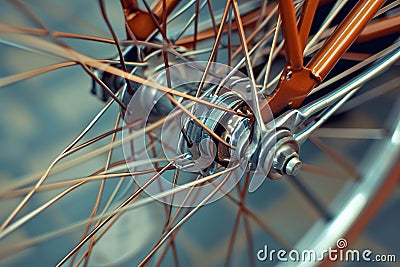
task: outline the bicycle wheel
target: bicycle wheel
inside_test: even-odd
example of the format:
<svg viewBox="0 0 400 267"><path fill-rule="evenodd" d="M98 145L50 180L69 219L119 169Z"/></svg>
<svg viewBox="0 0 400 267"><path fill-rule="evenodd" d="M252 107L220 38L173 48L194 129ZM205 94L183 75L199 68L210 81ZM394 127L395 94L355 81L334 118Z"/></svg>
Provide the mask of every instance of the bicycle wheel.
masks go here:
<svg viewBox="0 0 400 267"><path fill-rule="evenodd" d="M162 7L176 1L161 1L157 9L150 1L139 2L137 8L147 15L149 30L141 36L140 25L133 19L126 25L120 3L83 1L54 3L50 1L14 2L3 2L0 30L2 64L0 81L2 98L2 157L3 181L0 196L2 204L0 236L2 248L0 254L1 264L15 266L31 264L40 266L65 265L113 266L136 265L166 266L175 265L265 265L267 260L279 264L277 257L261 259L256 254L267 245L270 250L314 250L318 253L336 244L370 202L398 161L400 146L399 133L398 70L399 45L397 33L392 31L384 37L364 33L323 83L314 89L301 107L306 111L323 100L331 100L330 104L307 117L292 135L281 129L281 114L261 113L260 108L276 86L284 64L278 5L272 1L192 1L177 3L168 16ZM312 56L349 11L352 1L321 1L305 50L306 57ZM300 174L295 167L277 166L271 160L278 152L277 145L284 138L304 162ZM383 5L375 22L396 17L399 4L395 1ZM294 2L299 17L304 1ZM319 261L313 260L295 263L315 266ZM282 179L264 181L265 176Z"/></svg>

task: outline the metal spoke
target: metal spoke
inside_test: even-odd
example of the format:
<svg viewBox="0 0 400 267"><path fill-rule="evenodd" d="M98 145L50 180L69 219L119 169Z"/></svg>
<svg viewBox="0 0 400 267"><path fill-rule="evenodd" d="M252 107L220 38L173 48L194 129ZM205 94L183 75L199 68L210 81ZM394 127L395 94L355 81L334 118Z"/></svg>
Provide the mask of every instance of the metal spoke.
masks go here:
<svg viewBox="0 0 400 267"><path fill-rule="evenodd" d="M303 163L302 166L302 171L315 174L322 175L328 177L330 177L336 179L348 180L350 177L336 171L323 167L311 164L307 164Z"/></svg>
<svg viewBox="0 0 400 267"><path fill-rule="evenodd" d="M143 259L139 265L140 266L145 266L152 256L165 241L177 230L190 218L206 203L217 193L226 182L232 173L232 171L238 167L237 165L233 167L226 170L228 172L226 176L209 195L202 200L197 206L190 210L190 212L186 215L178 222L167 232L163 235L157 243L157 244L149 254Z"/></svg>
<svg viewBox="0 0 400 267"><path fill-rule="evenodd" d="M106 180L102 179L99 187L96 201L89 218L88 224L81 238L83 239L87 234L92 226L92 222L93 218L97 213L99 205L103 192ZM84 265L86 267L88 263L89 258L92 251L94 239L94 236L93 236L85 253L87 256ZM112 154L113 150L111 147L110 149L107 156L106 163L103 171L107 171L109 168ZM114 127L115 131L118 127L120 122L121 116L120 112L119 114L118 112ZM72 267L75 260L79 253L75 253L70 262L70 266ZM116 141L115 140L116 136L116 131L111 137L111 144Z"/></svg>
<svg viewBox="0 0 400 267"><path fill-rule="evenodd" d="M246 60L247 62L246 66L251 83L251 88L252 98L254 105L254 109L253 111L258 124L261 129L265 132L267 132L267 129L262 118L260 106L258 96L257 87L255 83L255 79L254 75L251 61L248 48L247 46L247 42L239 9L238 5L236 0L232 0L233 9L235 14L235 18L237 22L239 35L245 55Z"/></svg>
<svg viewBox="0 0 400 267"><path fill-rule="evenodd" d="M242 207L244 215L249 217L250 218L275 240L281 245L288 250L292 250L292 246L287 242L270 226L259 217L255 212L250 209L245 205L242 205ZM231 192L227 192L222 189L221 188L221 192L231 201L232 201L235 205L240 206L241 204L240 200L233 196ZM215 188L217 186L211 181L209 182L214 185Z"/></svg>
<svg viewBox="0 0 400 267"><path fill-rule="evenodd" d="M268 87L267 88L267 84L269 76L271 69L273 58L274 55L279 32L281 22L281 18L279 14L277 24L271 46L269 53L269 57L266 66L265 74L264 78L263 87L261 91L263 93L265 93Z"/></svg>
<svg viewBox="0 0 400 267"><path fill-rule="evenodd" d="M400 83L400 77L397 77L386 82L364 93L362 93L354 97L348 101L340 108L336 114L346 112L362 104L378 97L390 91L398 88Z"/></svg>
<svg viewBox="0 0 400 267"><path fill-rule="evenodd" d="M231 3L232 0L227 0L227 3L223 14L218 32L214 42L212 50L210 54L209 59L206 65L205 69L196 92L196 98L198 98L199 97L210 67L213 60L216 54L220 39L222 34L223 28L223 26L226 20L228 13L230 9Z"/></svg>
<svg viewBox="0 0 400 267"><path fill-rule="evenodd" d="M198 42L197 41L197 34L198 20L197 16L198 12L197 11L201 11L205 6L207 4L207 0L203 1L203 2L199 8L198 4L199 0L195 0L193 1L195 4L196 8L196 12L193 14L182 29L180 33L175 37L175 41L181 39L183 35L192 23L195 21L195 26L194 43ZM193 49L196 50L195 46Z"/></svg>
<svg viewBox="0 0 400 267"><path fill-rule="evenodd" d="M332 214L310 189L304 183L300 181L300 179L294 176L290 176L292 177L288 177L288 179L295 187L309 202L320 214L326 221L328 221L332 219Z"/></svg>
<svg viewBox="0 0 400 267"><path fill-rule="evenodd" d="M388 133L386 129L380 128L375 129L355 128L331 128L323 127L314 131L313 135L317 137L330 138L335 138L358 139L383 139L388 136L387 135Z"/></svg>
<svg viewBox="0 0 400 267"><path fill-rule="evenodd" d="M57 265L57 266L61 266L73 255L90 239L104 226L112 219L116 216L118 217L122 215L122 213L118 213L117 215L110 215L106 218L96 227L69 252ZM166 165L163 169L146 182L146 183L127 199L117 207L116 211L120 210L124 207L133 202L145 188L149 185L174 163L172 160L170 163Z"/></svg>
<svg viewBox="0 0 400 267"><path fill-rule="evenodd" d="M308 139L323 152L331 159L336 163L352 177L356 178L357 179L359 178L359 174L357 170L352 163L348 160L346 158L344 155L340 154L325 144L320 140L316 137L312 136Z"/></svg>
<svg viewBox="0 0 400 267"><path fill-rule="evenodd" d="M46 219L44 211L52 211L80 189L93 186L97 193L89 201L90 209L81 222L64 222L61 229L12 244L0 253L0 259L16 254L22 250L70 233L79 234L77 242L56 265L89 266L95 256L93 248L101 247L110 230L125 212L161 201L161 228L157 236L151 238L150 251L135 255L141 261L140 266L151 264L158 266L169 264L182 265L179 234L192 229L183 227L218 193L222 193L237 215L231 220L232 232L224 236L226 251L222 257L227 265L231 264L237 249L248 254L250 267L255 265L255 239L259 229L289 251L292 247L276 229L270 226L268 211L247 200L248 186L252 173L246 169L246 179L236 185L236 191L225 192L224 184L235 175L237 166L225 165L227 158L215 160L216 171L206 176L203 172L198 172L196 178L186 179L186 171L174 166L174 161L163 157L176 150L164 141L159 133L163 126L178 115L185 114L220 144L229 148L229 153L236 148L219 130L206 124L194 114L195 106L200 104L251 120L252 126L255 119L263 131L268 131L261 114L268 101L261 103L258 97L267 96L280 77L275 64L279 67L284 42L279 35L282 22L276 1L253 1L238 4L238 0L226 0L225 9L213 8L211 0L183 0L169 16L165 10L170 0L158 0L157 7L152 9L148 0L142 0L135 16L143 12L152 23L153 34L144 41L137 40L128 26L125 30L129 40L119 41L111 22L115 19L106 10L106 2L99 0L96 5L100 10L100 19L105 23L106 37L50 30L40 19L22 0L11 2L31 26L15 26L0 24L0 43L12 46L10 50L20 49L32 54L56 59L52 65L44 66L38 61L35 69L0 77L0 87L73 66L79 67L112 98L77 137L73 139L43 172L12 181L0 190L0 200L17 201L16 207L8 213L0 228L0 240L39 219ZM394 44L375 53L352 51L340 58L354 65L313 89L310 95L319 92L308 99L319 97L313 102L307 102L297 111L307 119L303 129L293 135L300 144L308 140L319 149L318 155L324 154L332 165L326 167L318 161L303 165L303 171L312 177L319 176L343 180L330 182L342 184L362 184L366 175L357 171L359 166L351 164L343 150L339 152L320 138L380 141L391 139L390 127L376 126L346 128L332 115L351 110L398 87L399 77L364 91L360 90L361 86L383 72L392 64L399 64L400 44L397 40ZM121 116L119 112L112 130L93 133L94 127L113 103L121 110L127 110L126 97L121 97L123 90L133 94L133 84L151 86L167 98L176 109L164 118L143 122L139 119L133 125L119 126ZM255 108L252 115L240 113L241 108L226 108L203 99L203 87L211 77L221 78L220 86L238 72L244 69L251 81L251 97ZM322 224L334 222L341 211L333 210L307 181L295 176L285 178L304 199L323 219ZM180 62L192 65L203 73L195 95L171 87L173 83L168 67ZM336 26L331 24L349 0L343 0L333 4L328 16L305 47L304 55L311 56L321 48ZM116 60L94 58L79 52L81 47L68 45L82 42L82 51L88 48L83 45L116 48L119 56ZM97 71L119 77L126 83L118 90L109 84L104 77L98 78ZM166 72L166 87L155 80L147 80L152 72L160 69ZM378 11L376 16L398 11L399 0L389 3ZM137 57L130 62L125 61L122 48L137 49ZM214 62L226 63L233 68L228 74L211 68ZM183 130L177 133L191 145L198 143L191 133ZM163 185L159 178L165 172L173 174L171 187ZM132 176L146 177L145 184L124 187L125 183L133 183ZM143 193L150 184L158 187L159 192L151 197ZM368 70L349 82L342 82L344 78L370 66ZM294 1L296 19L307 1ZM201 186L212 184L212 191L205 198L200 194ZM221 86L206 91L218 98L224 91ZM129 157L120 153L125 143L134 153ZM74 177L67 169L82 167L79 171L88 171ZM45 197L38 207L30 207L34 197ZM193 61L199 58L208 58L205 68ZM183 203L174 206L180 192L185 193ZM135 147L140 138L145 138L145 148ZM325 92L326 87L341 82L334 91ZM330 118L335 119L334 126L321 127ZM104 163L98 167L89 164L102 158ZM173 40L167 40L167 26L169 37L178 36ZM140 124L140 131L131 126ZM222 182L216 182L215 178L223 178ZM123 200L118 199L119 194L125 196ZM85 169L88 164L95 170Z"/></svg>
<svg viewBox="0 0 400 267"><path fill-rule="evenodd" d="M118 52L119 58L123 72L127 72L127 67L126 69L125 61L121 47L117 36L112 26L105 9L104 0L99 0L100 7L103 18L115 42L116 47ZM130 82L129 81L126 77L124 77L127 85L128 91L131 94L133 94L133 89Z"/></svg>

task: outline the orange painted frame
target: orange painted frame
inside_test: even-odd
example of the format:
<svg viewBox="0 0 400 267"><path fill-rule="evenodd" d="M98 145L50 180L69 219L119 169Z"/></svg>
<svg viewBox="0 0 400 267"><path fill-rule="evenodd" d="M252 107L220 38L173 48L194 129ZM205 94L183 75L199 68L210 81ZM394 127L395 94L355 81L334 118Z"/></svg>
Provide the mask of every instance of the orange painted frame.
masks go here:
<svg viewBox="0 0 400 267"><path fill-rule="evenodd" d="M276 114L287 108L298 108L311 90L322 81L323 81L339 60L358 37L362 31L377 12L387 0L360 0L350 12L346 18L336 29L330 38L326 41L322 47L306 66L303 66L303 51L304 41L307 37L316 8L318 4L318 0L305 0L305 4L300 23L300 28L298 31L294 5L292 0L278 0L280 12L282 19L282 29L285 40L285 48L287 65L273 94L269 98L269 105L274 114Z"/></svg>
<svg viewBox="0 0 400 267"><path fill-rule="evenodd" d="M332 35L305 67L303 63L303 52L310 30L316 10L323 0L305 0L301 13L299 26L297 22L293 0L278 0L280 13L282 20L282 30L285 41L286 66L279 82L272 95L268 97L268 103L273 113L277 114L286 108L298 108L311 90L318 84L323 81L339 60L361 33L386 0L359 0L343 22L338 26ZM145 40L159 25L164 8L168 16L182 0L158 0L151 13L139 9L137 0L121 0L127 24L127 28L138 40ZM400 24L399 16L380 23L387 28L384 32L388 33L398 31ZM364 39L379 36L375 26L366 36L360 36Z"/></svg>
<svg viewBox="0 0 400 267"><path fill-rule="evenodd" d="M161 22L164 8L166 11L166 15L167 17L180 2L182 0L158 0L156 4L152 10L152 14L144 10L140 9L137 0L120 0L124 13L127 26L127 35L130 40L132 35L139 40L146 40L157 28Z"/></svg>

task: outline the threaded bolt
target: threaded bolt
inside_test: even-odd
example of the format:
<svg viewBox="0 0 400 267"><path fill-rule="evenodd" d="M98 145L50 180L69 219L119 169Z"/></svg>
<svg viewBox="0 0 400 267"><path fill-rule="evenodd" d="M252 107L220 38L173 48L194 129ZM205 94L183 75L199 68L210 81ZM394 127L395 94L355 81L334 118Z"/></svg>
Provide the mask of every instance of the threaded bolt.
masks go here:
<svg viewBox="0 0 400 267"><path fill-rule="evenodd" d="M295 157L293 157L287 162L285 170L285 173L289 175L297 175L299 172L302 166L302 162L300 160L296 155Z"/></svg>

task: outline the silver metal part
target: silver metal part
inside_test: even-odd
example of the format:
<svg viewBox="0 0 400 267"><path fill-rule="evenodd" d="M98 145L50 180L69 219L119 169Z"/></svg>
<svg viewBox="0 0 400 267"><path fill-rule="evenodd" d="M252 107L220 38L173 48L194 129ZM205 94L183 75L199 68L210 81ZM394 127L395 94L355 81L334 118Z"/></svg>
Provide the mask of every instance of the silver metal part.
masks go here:
<svg viewBox="0 0 400 267"><path fill-rule="evenodd" d="M305 142L313 131L321 125L347 101L352 96L361 88L362 84L383 71L400 58L400 41L396 47L383 58L377 62L373 67L361 74L351 81L347 83L333 92L299 109L288 111L275 120L275 126L277 129L282 128L286 130L277 130L276 135L276 144L272 162L268 177L275 179L282 177L283 174L292 175L296 175L301 168L302 163L299 158L299 145ZM268 142L263 142L260 157L260 165L265 173L269 165L270 155L271 151L265 151L271 149ZM309 123L306 128L301 131L296 133L298 127L304 123L308 119L321 111L325 112L315 120Z"/></svg>
<svg viewBox="0 0 400 267"><path fill-rule="evenodd" d="M296 174L297 173L301 167L301 163L299 159L299 155L300 151L299 145L293 137L291 132L286 129L280 129L276 131L274 138L276 141L274 148L269 148L270 145L262 143L263 149L260 158L260 164L263 168L264 173L266 173L269 178L274 179L278 179L282 177L286 174L291 175L295 174L292 170L296 170ZM295 164L297 169L292 168L295 162L293 160L295 157L300 163ZM263 156L265 154L269 155L267 157ZM266 161L271 160L271 163Z"/></svg>
<svg viewBox="0 0 400 267"><path fill-rule="evenodd" d="M219 144L217 148L214 141L206 131L189 117L184 117L181 128L184 133L179 139L179 148L182 153L189 153L193 156L189 161L197 162L193 169L185 168L188 171L198 172L200 167L200 172L204 175L208 175L213 173L218 163L223 164L230 161L233 155L236 160L241 158L236 151L230 149ZM218 109L211 109L205 106L198 106L191 112L199 119L211 130L218 133L226 142L235 146L238 139L243 140L242 133L248 131L248 118L228 113ZM209 102L232 109L244 102L234 91L229 91L217 97L212 97ZM182 168L179 164L175 164L178 168ZM188 164L188 159L184 164ZM200 161L205 164L199 164Z"/></svg>
<svg viewBox="0 0 400 267"><path fill-rule="evenodd" d="M289 175L297 175L300 170L302 166L302 163L298 157L299 156L295 156L291 158L286 165L285 169L285 173Z"/></svg>

